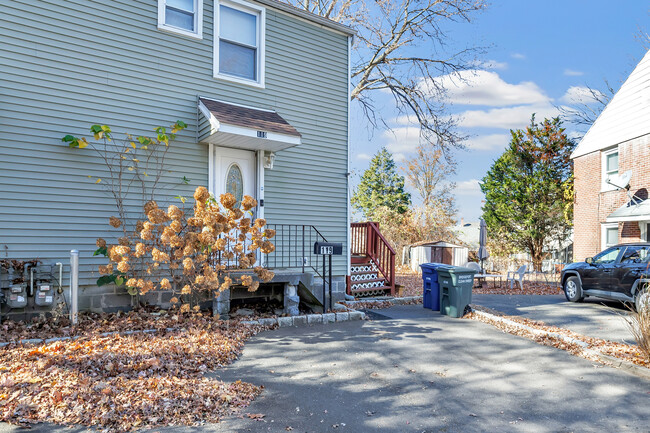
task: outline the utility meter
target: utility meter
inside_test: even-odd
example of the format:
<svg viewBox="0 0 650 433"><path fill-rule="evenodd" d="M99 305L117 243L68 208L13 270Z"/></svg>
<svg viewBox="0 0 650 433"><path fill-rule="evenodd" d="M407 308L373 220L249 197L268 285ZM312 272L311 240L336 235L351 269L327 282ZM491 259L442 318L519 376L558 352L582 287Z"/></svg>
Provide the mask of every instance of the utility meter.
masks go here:
<svg viewBox="0 0 650 433"><path fill-rule="evenodd" d="M27 284L12 284L7 292L9 292L6 296L6 303L9 308L23 308L27 306Z"/></svg>
<svg viewBox="0 0 650 433"><path fill-rule="evenodd" d="M40 306L51 306L54 301L54 293L53 286L49 283L38 283L34 295L34 301L35 305Z"/></svg>
<svg viewBox="0 0 650 433"><path fill-rule="evenodd" d="M39 264L30 269L30 296L34 296L34 305L41 307L45 307L53 305L54 301L53 269L53 265L47 264Z"/></svg>

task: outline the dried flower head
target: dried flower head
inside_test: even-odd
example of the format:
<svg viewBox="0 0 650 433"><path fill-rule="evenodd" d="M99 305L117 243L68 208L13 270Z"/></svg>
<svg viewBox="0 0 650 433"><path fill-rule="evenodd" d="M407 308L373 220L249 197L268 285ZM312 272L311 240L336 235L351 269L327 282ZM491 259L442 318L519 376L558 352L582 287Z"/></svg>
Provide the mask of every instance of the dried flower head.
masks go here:
<svg viewBox="0 0 650 433"><path fill-rule="evenodd" d="M181 294L186 295L188 295L192 293L191 287L189 285L185 285L181 290Z"/></svg>
<svg viewBox="0 0 650 433"><path fill-rule="evenodd" d="M140 233L143 230L144 226L144 222L142 221L137 221L136 224L136 233Z"/></svg>
<svg viewBox="0 0 650 433"><path fill-rule="evenodd" d="M172 297L170 300L170 303L175 304L177 304L179 301L180 300L176 297Z"/></svg>
<svg viewBox="0 0 650 433"><path fill-rule="evenodd" d="M221 204L228 210L232 209L235 205L237 201L233 194L229 193L224 193L226 194L221 194L220 199Z"/></svg>
<svg viewBox="0 0 650 433"><path fill-rule="evenodd" d="M113 271L113 265L111 264L107 264L109 265L100 265L98 269L100 274L103 275L108 275L112 273Z"/></svg>
<svg viewBox="0 0 650 433"><path fill-rule="evenodd" d="M266 254L272 253L275 249L275 247L273 243L269 241L264 241L261 246L261 248L260 248L263 253Z"/></svg>
<svg viewBox="0 0 650 433"><path fill-rule="evenodd" d="M153 209L158 209L158 205L157 205L156 201L152 200L145 203L144 207L144 211L145 215L148 215L150 211L155 210Z"/></svg>
<svg viewBox="0 0 650 433"><path fill-rule="evenodd" d="M123 237L118 238L118 243L123 246L128 246L130 243L130 241L128 237L123 236Z"/></svg>
<svg viewBox="0 0 650 433"><path fill-rule="evenodd" d="M266 220L262 218L257 218L255 221L254 226L257 228L263 228L266 224Z"/></svg>
<svg viewBox="0 0 650 433"><path fill-rule="evenodd" d="M122 261L118 263L117 268L119 272L125 273L129 271L130 267L129 263L126 261Z"/></svg>
<svg viewBox="0 0 650 433"><path fill-rule="evenodd" d="M230 288L232 284L232 280L230 277L226 276L225 278L224 276L224 281L221 285L219 289L222 292L229 289Z"/></svg>
<svg viewBox="0 0 650 433"><path fill-rule="evenodd" d="M184 214L184 212L176 206L174 205L169 205L167 214L169 218L175 221L179 221L183 218Z"/></svg>
<svg viewBox="0 0 650 433"><path fill-rule="evenodd" d="M152 224L161 224L169 220L168 216L167 215L162 209L156 208L148 212L147 215Z"/></svg>
<svg viewBox="0 0 650 433"><path fill-rule="evenodd" d="M244 211L247 211L257 206L257 202L253 197L246 195L245 195L242 200L241 205Z"/></svg>
<svg viewBox="0 0 650 433"><path fill-rule="evenodd" d="M197 202L204 203L209 199L210 195L210 194L206 187L200 186L198 187L197 187L194 193L194 198Z"/></svg>
<svg viewBox="0 0 650 433"><path fill-rule="evenodd" d="M190 311L190 305L188 304L182 304L180 308L180 313L189 313Z"/></svg>
<svg viewBox="0 0 650 433"><path fill-rule="evenodd" d="M109 219L109 223L112 227L117 228L118 228L122 225L122 221L119 218L112 216Z"/></svg>
<svg viewBox="0 0 650 433"><path fill-rule="evenodd" d="M145 246L143 243L137 243L135 247L135 251L134 255L139 258L143 256L144 255L146 251Z"/></svg>
<svg viewBox="0 0 650 433"><path fill-rule="evenodd" d="M160 288L164 290L169 290L171 289L171 285L168 279L167 278L163 278L160 282Z"/></svg>
<svg viewBox="0 0 650 433"><path fill-rule="evenodd" d="M105 248L107 244L106 241L102 238L97 238L96 242L96 246L99 248Z"/></svg>
<svg viewBox="0 0 650 433"><path fill-rule="evenodd" d="M250 287L253 281L252 276L248 275L245 275L241 276L241 284L246 287Z"/></svg>
<svg viewBox="0 0 650 433"><path fill-rule="evenodd" d="M182 230L182 226L181 222L177 220L173 220L170 225L169 227L176 233L178 233Z"/></svg>
<svg viewBox="0 0 650 433"><path fill-rule="evenodd" d="M248 288L248 292L254 292L258 289L260 284L259 281L253 281L249 287Z"/></svg>
<svg viewBox="0 0 650 433"><path fill-rule="evenodd" d="M269 229L268 228L264 231L264 235L267 239L271 239L276 235L276 231L273 229Z"/></svg>

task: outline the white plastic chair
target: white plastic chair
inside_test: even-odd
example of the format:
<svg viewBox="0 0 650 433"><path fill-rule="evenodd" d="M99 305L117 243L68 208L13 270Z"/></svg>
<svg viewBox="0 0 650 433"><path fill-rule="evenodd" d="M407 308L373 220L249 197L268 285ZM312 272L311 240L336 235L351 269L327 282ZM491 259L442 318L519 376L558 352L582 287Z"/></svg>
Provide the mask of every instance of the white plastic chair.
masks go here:
<svg viewBox="0 0 650 433"><path fill-rule="evenodd" d="M523 291L523 282L527 268L527 265L523 265L516 271L509 271L507 274L506 281L510 283L510 289L513 289L514 282L518 282L521 290Z"/></svg>

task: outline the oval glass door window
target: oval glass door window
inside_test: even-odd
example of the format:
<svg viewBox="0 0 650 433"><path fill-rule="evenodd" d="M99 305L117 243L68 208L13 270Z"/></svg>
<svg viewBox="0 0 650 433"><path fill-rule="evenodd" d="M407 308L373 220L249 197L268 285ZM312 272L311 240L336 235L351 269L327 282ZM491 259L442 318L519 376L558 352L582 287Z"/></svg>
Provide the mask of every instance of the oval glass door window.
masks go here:
<svg viewBox="0 0 650 433"><path fill-rule="evenodd" d="M242 173L240 167L236 164L232 164L228 170L226 178L226 193L232 193L236 200L235 208L239 208L243 197L243 178Z"/></svg>

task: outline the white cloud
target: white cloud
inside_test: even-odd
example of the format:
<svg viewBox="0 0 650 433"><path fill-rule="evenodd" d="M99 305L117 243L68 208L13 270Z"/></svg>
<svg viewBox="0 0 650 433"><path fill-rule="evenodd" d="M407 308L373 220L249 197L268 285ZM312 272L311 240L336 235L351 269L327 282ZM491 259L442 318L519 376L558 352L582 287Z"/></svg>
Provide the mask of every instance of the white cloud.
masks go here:
<svg viewBox="0 0 650 433"><path fill-rule="evenodd" d="M463 112L458 115L458 122L459 126L467 128L483 128L516 129L525 127L530 123L531 115L535 112L537 120L553 117L559 114L557 109L551 103L546 104L526 105L520 105L512 107L500 108L496 108L485 110L470 110Z"/></svg>
<svg viewBox="0 0 650 433"><path fill-rule="evenodd" d="M478 151L488 151L505 149L509 142L511 137L509 134L484 134L468 138L466 144L468 149Z"/></svg>
<svg viewBox="0 0 650 433"><path fill-rule="evenodd" d="M470 65L477 69L482 70L504 70L508 68L508 62L499 62L495 60L487 60L485 61L477 60L469 63Z"/></svg>
<svg viewBox="0 0 650 433"><path fill-rule="evenodd" d="M584 74L584 72L570 69L565 69L564 71L564 75L567 76L583 76Z"/></svg>
<svg viewBox="0 0 650 433"><path fill-rule="evenodd" d="M369 160L373 157L372 156L366 153L360 153L355 155L356 159L361 160Z"/></svg>
<svg viewBox="0 0 650 433"><path fill-rule="evenodd" d="M457 195L474 196L480 196L482 193L480 189L479 183L479 179L472 179L464 181L457 182L455 192Z"/></svg>
<svg viewBox="0 0 650 433"><path fill-rule="evenodd" d="M580 103L584 104L588 104L596 102L596 97L604 97L603 93L595 89L591 89L587 87L583 86L572 86L567 89L565 94L559 99L566 103L573 104Z"/></svg>
<svg viewBox="0 0 650 433"><path fill-rule="evenodd" d="M433 83L427 80L422 83L426 91L428 85L431 94L435 94L435 86L441 86L446 89L450 102L462 105L481 105L494 107L525 104L548 103L550 99L539 86L532 82L526 81L516 84L508 83L501 78L498 73L489 71L472 70L460 72L458 76L454 75L447 75L435 78Z"/></svg>
<svg viewBox="0 0 650 433"><path fill-rule="evenodd" d="M518 53L512 53L510 56L515 59L522 60L526 59L526 56L524 54Z"/></svg>

